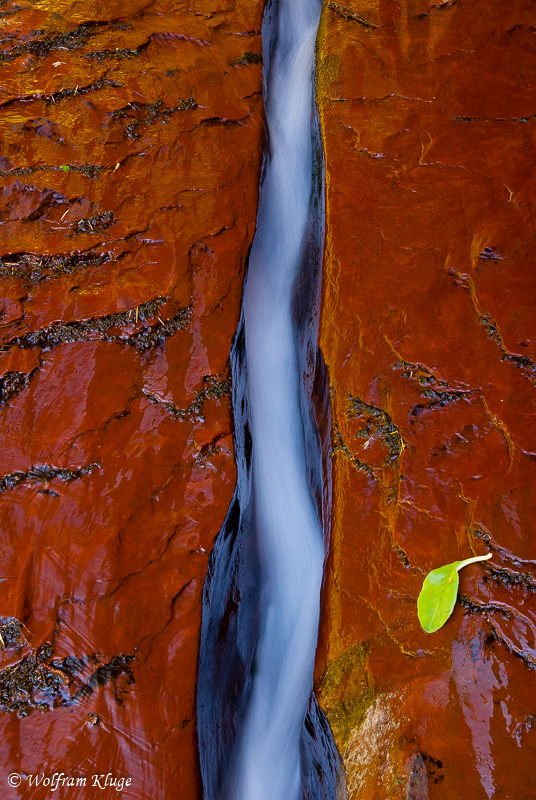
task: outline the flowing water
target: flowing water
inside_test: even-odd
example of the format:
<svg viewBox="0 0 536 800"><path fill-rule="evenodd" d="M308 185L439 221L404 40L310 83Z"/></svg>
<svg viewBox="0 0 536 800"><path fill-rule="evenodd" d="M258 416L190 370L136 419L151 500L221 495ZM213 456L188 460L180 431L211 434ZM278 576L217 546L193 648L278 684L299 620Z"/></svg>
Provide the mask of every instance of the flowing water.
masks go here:
<svg viewBox="0 0 536 800"><path fill-rule="evenodd" d="M251 251L244 300L248 390L253 448L253 523L259 547L264 617L255 661L256 678L240 746L235 800L298 800L301 794L299 741L312 684L324 556L323 537L307 480L304 435L298 391L300 376L291 294L301 262L308 225L312 185L312 72L319 7L317 0L281 0L274 23L273 48L265 47L267 85L266 108L270 150L260 196L256 235Z"/></svg>
<svg viewBox="0 0 536 800"><path fill-rule="evenodd" d="M206 800L301 800L305 788L307 796L334 797L339 764L327 725L311 696L325 550L318 485L322 458L318 432L311 420L311 387L306 385L315 371L316 356L314 313L317 301L322 219L321 193L314 180L315 157L314 72L315 43L321 5L320 0L273 0L266 8L263 26L263 55L268 139L260 193L256 232L249 259L241 322L233 351L234 408L238 473L237 493L211 561L205 592L198 698L201 763ZM311 740L323 740L325 767L317 767L323 756L316 755L316 769L325 788L310 789L311 753L319 743L304 744L304 724L308 715ZM206 696L222 691L227 697L216 701Z"/></svg>

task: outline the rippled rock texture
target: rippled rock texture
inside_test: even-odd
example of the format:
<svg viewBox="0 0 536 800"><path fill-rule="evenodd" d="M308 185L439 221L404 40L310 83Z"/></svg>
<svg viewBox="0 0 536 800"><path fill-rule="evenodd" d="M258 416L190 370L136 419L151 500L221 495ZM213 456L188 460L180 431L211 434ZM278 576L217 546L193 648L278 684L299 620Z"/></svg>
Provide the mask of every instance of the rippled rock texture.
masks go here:
<svg viewBox="0 0 536 800"><path fill-rule="evenodd" d="M195 692L202 591L208 556L231 497L235 479L230 423L228 354L238 318L245 259L254 231L262 140L260 37L262 2L215 0L100 3L47 2L17 3L1 2L0 181L0 454L1 583L0 724L5 775L0 776L1 797L41 796L26 786L11 791L4 782L8 772L84 775L110 772L132 778L128 797L158 800L199 796L195 732ZM88 798L92 789L69 788L68 798Z"/></svg>
<svg viewBox="0 0 536 800"><path fill-rule="evenodd" d="M349 0L325 4L319 47L319 102L325 138L327 181L327 233L321 346L331 379L334 426L334 499L332 545L317 673L318 690L344 757L351 800L525 798L532 795L536 744L535 688L536 496L536 429L534 425L536 363L533 181L536 85L534 77L536 39L533 4L524 0L508 2ZM460 600L450 621L437 634L427 635L419 628L415 602L425 574L434 567L489 551L493 559L461 572Z"/></svg>

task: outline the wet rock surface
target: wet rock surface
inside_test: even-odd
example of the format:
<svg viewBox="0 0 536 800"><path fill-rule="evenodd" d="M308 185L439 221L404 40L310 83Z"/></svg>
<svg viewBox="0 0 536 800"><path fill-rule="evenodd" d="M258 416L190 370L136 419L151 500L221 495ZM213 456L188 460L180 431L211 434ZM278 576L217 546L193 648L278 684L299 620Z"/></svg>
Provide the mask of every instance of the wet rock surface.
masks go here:
<svg viewBox="0 0 536 800"><path fill-rule="evenodd" d="M235 480L229 406L229 349L238 319L245 259L254 232L262 140L260 33L262 3L203 0L190 6L168 2L68 3L2 3L0 9L0 131L3 142L0 165L0 523L3 534L0 567L0 724L5 775L0 776L2 798L46 796L48 789L8 788L8 773L87 776L102 772L131 778L129 798L199 797L195 725L195 693L202 592L208 556L231 499ZM68 787L68 798L86 798L99 789Z"/></svg>
<svg viewBox="0 0 536 800"><path fill-rule="evenodd" d="M345 760L350 799L524 798L533 794L534 730L536 545L534 533L536 459L535 390L533 181L536 83L534 77L536 39L532 5L522 0L505 3L360 2L326 3L319 41L318 98L326 148L327 228L321 343L331 383L333 414L333 532L317 670L317 688ZM460 577L460 600L450 621L434 635L424 634L417 621L416 600L424 575L433 567L492 551L492 561L468 567Z"/></svg>

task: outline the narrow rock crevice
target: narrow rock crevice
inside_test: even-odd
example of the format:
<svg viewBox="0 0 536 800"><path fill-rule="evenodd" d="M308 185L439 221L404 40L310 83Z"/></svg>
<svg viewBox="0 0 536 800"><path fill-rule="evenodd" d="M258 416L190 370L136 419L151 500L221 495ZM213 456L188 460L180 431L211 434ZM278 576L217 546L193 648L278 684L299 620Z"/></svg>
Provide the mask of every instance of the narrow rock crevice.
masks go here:
<svg viewBox="0 0 536 800"><path fill-rule="evenodd" d="M37 367L29 373L14 371L7 371L0 379L0 407L8 403L28 386L33 377L37 374L39 367Z"/></svg>
<svg viewBox="0 0 536 800"><path fill-rule="evenodd" d="M11 254L0 257L0 277L5 278L21 279L24 287L29 288L37 284L87 269L99 267L110 261L112 257L110 253L97 253L91 250L83 252L75 251L54 255L31 253L23 253Z"/></svg>
<svg viewBox="0 0 536 800"><path fill-rule="evenodd" d="M116 342L135 347L142 352L156 345L189 326L192 315L192 307L182 308L173 316L163 320L159 317L160 308L167 302L165 298L157 298L131 310L89 319L65 323L61 322L14 338L0 346L0 352L6 352L16 346L23 348L33 348L38 347L45 351L51 350L61 344L88 341L102 340L109 342ZM114 328L124 328L133 324L137 325L139 319L143 322L151 318L156 318L156 324L146 326L130 334L110 333Z"/></svg>
<svg viewBox="0 0 536 800"><path fill-rule="evenodd" d="M46 641L35 650L31 648L22 632L23 624L14 617L1 617L0 622L0 652L21 656L19 662L0 670L0 707L3 711L15 713L20 718L28 717L34 711L44 712L63 707L69 707L79 704L93 694L98 687L111 685L114 699L118 705L123 705L125 696L135 679L130 665L135 659L134 654L120 653L103 663L102 656L95 653L84 656L67 656L61 659L54 659L54 644ZM89 676L84 680L83 673L89 672ZM99 722L97 717L92 724Z"/></svg>
<svg viewBox="0 0 536 800"><path fill-rule="evenodd" d="M485 330L489 339L495 342L498 346L502 355L501 360L511 363L524 372L534 385L536 385L536 364L532 359L525 355L516 354L508 349L505 344L497 322L493 318L490 313L481 309L479 303L476 292L475 282L469 275L459 272L454 268L450 267L448 272L456 278L457 285L469 290L472 305L477 316L479 322Z"/></svg>
<svg viewBox="0 0 536 800"><path fill-rule="evenodd" d="M232 397L237 484L234 496L210 558L204 590L197 702L200 762L205 800L299 800L333 800L346 797L341 761L327 721L312 691L323 562L327 553L331 515L331 489L329 381L317 341L324 228L323 160L318 118L313 102L313 57L320 7L318 0L268 0L263 23L263 60L268 137L261 183L256 235L250 252L240 320L231 351Z"/></svg>
<svg viewBox="0 0 536 800"><path fill-rule="evenodd" d="M59 468L46 464L34 466L25 472L19 471L7 474L0 477L0 495L8 490L24 484L37 484L41 483L46 484L55 479L61 480L67 483L81 479L83 476L92 474L100 466L100 462L95 462L80 468Z"/></svg>
<svg viewBox="0 0 536 800"><path fill-rule="evenodd" d="M339 3L332 0L327 6L345 19L356 22L363 27L370 29L377 29L381 27L372 23L362 16Z"/></svg>

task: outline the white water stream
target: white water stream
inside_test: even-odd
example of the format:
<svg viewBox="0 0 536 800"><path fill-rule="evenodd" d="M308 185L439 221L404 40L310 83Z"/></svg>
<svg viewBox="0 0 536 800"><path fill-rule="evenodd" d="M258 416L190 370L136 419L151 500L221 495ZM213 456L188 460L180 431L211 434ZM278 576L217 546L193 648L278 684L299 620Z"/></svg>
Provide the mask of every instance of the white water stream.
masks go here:
<svg viewBox="0 0 536 800"><path fill-rule="evenodd" d="M300 738L312 688L324 554L323 536L307 479L304 426L300 404L301 373L296 328L292 313L293 290L303 261L307 234L310 227L313 180L313 77L315 42L320 13L320 0L273 0L267 9L263 26L266 113L269 141L260 193L256 235L251 250L244 299L245 336L247 359L247 384L252 442L252 525L258 548L260 564L262 623L254 661L253 686L243 728L239 735L233 780L233 800L302 800Z"/></svg>

